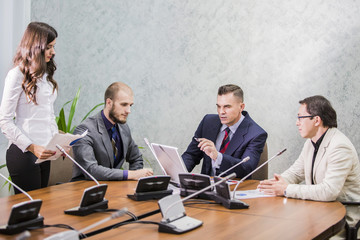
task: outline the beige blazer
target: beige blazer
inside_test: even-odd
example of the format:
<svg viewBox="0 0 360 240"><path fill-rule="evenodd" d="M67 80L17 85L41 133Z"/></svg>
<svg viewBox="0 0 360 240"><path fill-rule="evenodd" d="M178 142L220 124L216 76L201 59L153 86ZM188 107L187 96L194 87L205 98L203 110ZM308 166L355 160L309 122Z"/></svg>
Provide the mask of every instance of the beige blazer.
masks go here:
<svg viewBox="0 0 360 240"><path fill-rule="evenodd" d="M287 197L289 197L321 201L360 201L360 168L359 161L356 150L348 138L336 128L330 128L326 134L321 144L316 157L314 167L314 181L315 185L311 185L311 168L314 149L310 139L306 141L299 157L291 167L282 174L283 178L290 184L286 190ZM305 184L298 184L305 180Z"/></svg>
<svg viewBox="0 0 360 240"><path fill-rule="evenodd" d="M336 128L331 128L326 133L317 153L314 165L314 185L311 185L311 168L314 149L310 139L306 141L299 157L290 168L281 175L289 184L286 190L286 196L288 197L312 200L321 201L360 201L360 166L357 153L353 145L347 137ZM349 210L347 220L350 223L354 221L353 217L349 217ZM359 211L359 207L355 207L352 211L354 213ZM304 181L306 184L298 184Z"/></svg>

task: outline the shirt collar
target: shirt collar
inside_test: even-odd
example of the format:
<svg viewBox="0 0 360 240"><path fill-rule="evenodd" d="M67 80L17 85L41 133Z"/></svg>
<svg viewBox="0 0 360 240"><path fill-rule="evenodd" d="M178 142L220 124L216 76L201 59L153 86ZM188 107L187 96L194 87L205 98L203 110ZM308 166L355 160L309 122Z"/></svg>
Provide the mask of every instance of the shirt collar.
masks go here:
<svg viewBox="0 0 360 240"><path fill-rule="evenodd" d="M107 119L103 112L103 111L102 109L101 114L102 118L104 122L105 126L107 130L111 130L114 125Z"/></svg>
<svg viewBox="0 0 360 240"><path fill-rule="evenodd" d="M316 150L320 148L319 147L321 143L324 138L325 134L327 133L328 129L327 129L323 135L318 139L316 143L315 143L312 141L311 141L313 145Z"/></svg>
<svg viewBox="0 0 360 240"><path fill-rule="evenodd" d="M245 118L245 116L241 114L241 116L238 122L237 122L233 125L229 127L230 130L232 134L234 134L241 123ZM225 124L223 124L221 128L221 132L225 130L228 126Z"/></svg>

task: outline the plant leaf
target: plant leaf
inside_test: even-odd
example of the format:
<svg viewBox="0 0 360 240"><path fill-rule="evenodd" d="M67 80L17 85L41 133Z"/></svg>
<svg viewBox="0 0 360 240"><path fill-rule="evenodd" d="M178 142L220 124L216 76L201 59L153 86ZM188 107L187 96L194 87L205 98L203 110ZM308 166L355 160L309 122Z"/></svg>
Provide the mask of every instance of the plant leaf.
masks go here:
<svg viewBox="0 0 360 240"><path fill-rule="evenodd" d="M81 86L80 86L76 94L76 95L72 101L72 105L70 109L69 115L67 128L67 132L70 132L71 128L72 121L74 116L77 104L80 94Z"/></svg>
<svg viewBox="0 0 360 240"><path fill-rule="evenodd" d="M69 133L73 134L74 130L77 126L75 126L77 125L73 126Z"/></svg>
<svg viewBox="0 0 360 240"><path fill-rule="evenodd" d="M81 121L82 123L91 113L92 112L98 107L104 105L104 103L100 103L98 104L91 109L85 116Z"/></svg>
<svg viewBox="0 0 360 240"><path fill-rule="evenodd" d="M62 108L66 108L64 107L68 104L73 100L70 100L68 101L64 104Z"/></svg>
<svg viewBox="0 0 360 240"><path fill-rule="evenodd" d="M9 187L8 188L9 192L11 190L11 186L13 186L8 182L7 182L4 184L8 183ZM11 181L11 177L9 175L8 179Z"/></svg>
<svg viewBox="0 0 360 240"><path fill-rule="evenodd" d="M66 123L64 109L63 107L60 111L57 124L58 125L58 129L64 132L66 132Z"/></svg>

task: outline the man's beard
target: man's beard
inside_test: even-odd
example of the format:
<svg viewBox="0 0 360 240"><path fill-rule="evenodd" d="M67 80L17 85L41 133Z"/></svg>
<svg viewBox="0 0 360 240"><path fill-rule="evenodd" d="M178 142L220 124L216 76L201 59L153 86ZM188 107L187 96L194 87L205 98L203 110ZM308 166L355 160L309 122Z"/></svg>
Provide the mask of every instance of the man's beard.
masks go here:
<svg viewBox="0 0 360 240"><path fill-rule="evenodd" d="M116 119L114 108L114 106L113 106L110 111L109 113L109 117L113 122L123 124L127 123L126 122L126 118L125 120L121 120L117 118Z"/></svg>

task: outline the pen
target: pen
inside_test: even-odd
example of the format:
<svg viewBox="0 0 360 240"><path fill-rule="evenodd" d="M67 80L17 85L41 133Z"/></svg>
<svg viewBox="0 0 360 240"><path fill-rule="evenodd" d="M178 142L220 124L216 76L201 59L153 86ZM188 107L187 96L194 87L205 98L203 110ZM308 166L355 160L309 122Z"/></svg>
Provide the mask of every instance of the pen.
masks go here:
<svg viewBox="0 0 360 240"><path fill-rule="evenodd" d="M193 138L198 142L200 142L200 139L195 137Z"/></svg>

